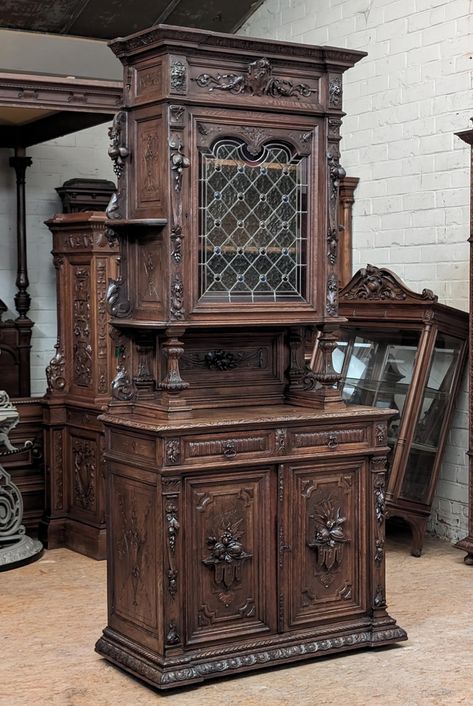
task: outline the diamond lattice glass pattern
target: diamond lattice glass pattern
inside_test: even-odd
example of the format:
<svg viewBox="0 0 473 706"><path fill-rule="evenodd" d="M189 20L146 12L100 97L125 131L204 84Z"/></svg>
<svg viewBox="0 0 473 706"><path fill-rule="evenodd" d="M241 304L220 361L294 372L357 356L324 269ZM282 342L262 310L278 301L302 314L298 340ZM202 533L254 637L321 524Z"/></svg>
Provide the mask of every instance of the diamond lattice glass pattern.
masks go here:
<svg viewBox="0 0 473 706"><path fill-rule="evenodd" d="M307 190L306 175L306 158L295 157L287 145L274 142L263 147L259 155L252 155L242 140L222 139L215 144L212 150L201 153L200 194L201 227L200 244L200 298L230 302L243 301L256 302L301 300L305 298Z"/></svg>

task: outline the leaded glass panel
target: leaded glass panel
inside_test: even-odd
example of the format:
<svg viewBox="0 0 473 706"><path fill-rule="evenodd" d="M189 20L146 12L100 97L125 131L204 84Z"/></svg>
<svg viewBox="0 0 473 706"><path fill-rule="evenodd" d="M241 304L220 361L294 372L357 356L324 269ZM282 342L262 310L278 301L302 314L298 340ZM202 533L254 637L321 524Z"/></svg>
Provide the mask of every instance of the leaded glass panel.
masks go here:
<svg viewBox="0 0 473 706"><path fill-rule="evenodd" d="M219 140L212 149L201 153L200 176L200 297L217 301L247 301L251 302L297 300L305 300L307 219L307 157L297 157L287 145L277 142L266 144L257 156L251 154L243 141L229 138Z"/></svg>

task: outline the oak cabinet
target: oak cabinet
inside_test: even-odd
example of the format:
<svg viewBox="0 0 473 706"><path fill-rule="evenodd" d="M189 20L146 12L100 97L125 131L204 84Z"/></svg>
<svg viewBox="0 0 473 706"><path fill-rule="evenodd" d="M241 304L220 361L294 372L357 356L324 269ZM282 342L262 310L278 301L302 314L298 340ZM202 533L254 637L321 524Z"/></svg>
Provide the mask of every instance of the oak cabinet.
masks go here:
<svg viewBox="0 0 473 706"><path fill-rule="evenodd" d="M338 326L339 230L340 141L342 73L362 57L357 51L272 42L163 26L111 43L124 65L124 100L110 130L110 153L118 179L118 192L108 208L108 226L120 239L120 277L110 282L107 297L116 337L117 366L104 422L108 488L108 624L95 648L105 658L161 689L171 688L209 678L356 648L391 643L407 637L386 612L384 577L384 480L389 410L347 406L340 395L331 358ZM321 364L312 372L304 363L306 341L314 326L320 329Z"/></svg>

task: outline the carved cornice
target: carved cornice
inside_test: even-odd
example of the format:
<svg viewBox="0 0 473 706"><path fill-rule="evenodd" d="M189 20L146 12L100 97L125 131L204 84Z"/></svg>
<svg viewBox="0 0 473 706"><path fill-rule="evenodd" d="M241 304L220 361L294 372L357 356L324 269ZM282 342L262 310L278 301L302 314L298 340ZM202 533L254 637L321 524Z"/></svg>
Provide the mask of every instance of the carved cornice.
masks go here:
<svg viewBox="0 0 473 706"><path fill-rule="evenodd" d="M73 111L81 108L94 111L113 113L121 102L122 90L122 82L93 80L52 76L37 75L0 72L0 105L18 105L48 109L56 109Z"/></svg>
<svg viewBox="0 0 473 706"><path fill-rule="evenodd" d="M398 276L388 269L377 267L369 264L364 268L360 269L340 292L339 298L341 303L358 301L383 302L392 301L405 304L418 303L434 303L439 299L431 290L425 289L420 293L415 292L407 287Z"/></svg>
<svg viewBox="0 0 473 706"><path fill-rule="evenodd" d="M146 50L150 47L173 43L180 52L184 44L193 44L201 50L223 47L239 51L245 56L253 54L263 54L279 55L284 62L300 59L313 62L321 66L329 65L342 71L352 66L364 57L367 53L354 50L325 47L295 43L282 42L278 43L235 35L224 34L202 30L167 26L163 25L134 34L129 38L118 38L110 43L110 47L117 57L121 57L126 54L133 53L139 54L141 50Z"/></svg>

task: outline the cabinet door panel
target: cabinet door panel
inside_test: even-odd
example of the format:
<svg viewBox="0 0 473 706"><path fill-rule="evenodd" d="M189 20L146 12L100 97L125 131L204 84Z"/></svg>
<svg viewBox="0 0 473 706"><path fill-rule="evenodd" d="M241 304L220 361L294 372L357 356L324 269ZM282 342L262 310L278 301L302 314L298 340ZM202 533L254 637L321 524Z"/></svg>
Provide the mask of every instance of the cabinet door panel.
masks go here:
<svg viewBox="0 0 473 706"><path fill-rule="evenodd" d="M186 486L186 562L189 578L187 594L187 642L191 643L271 631L274 627L275 586L274 505L271 496L272 469L262 469L258 471L227 475L214 473L203 478L187 479Z"/></svg>
<svg viewBox="0 0 473 706"><path fill-rule="evenodd" d="M308 464L303 466L289 468L289 491L286 498L287 541L290 551L285 552L285 568L289 626L325 621L362 611L366 601L363 594L362 565L360 557L364 555L365 536L359 520L364 516L363 507L364 497L362 491L365 473L365 464L345 462L317 466Z"/></svg>

